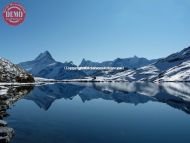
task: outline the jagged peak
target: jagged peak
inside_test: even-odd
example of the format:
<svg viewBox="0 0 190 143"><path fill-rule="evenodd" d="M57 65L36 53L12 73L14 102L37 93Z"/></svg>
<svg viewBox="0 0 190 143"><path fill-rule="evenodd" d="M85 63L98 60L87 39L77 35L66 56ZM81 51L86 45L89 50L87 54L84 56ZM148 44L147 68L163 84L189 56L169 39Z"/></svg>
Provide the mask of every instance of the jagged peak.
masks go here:
<svg viewBox="0 0 190 143"><path fill-rule="evenodd" d="M45 51L45 52L39 54L37 58L35 60L49 59L55 61L51 55L49 51Z"/></svg>
<svg viewBox="0 0 190 143"><path fill-rule="evenodd" d="M87 60L84 58L83 58L80 64L80 65L85 64L87 64L85 63L90 61L88 60Z"/></svg>
<svg viewBox="0 0 190 143"><path fill-rule="evenodd" d="M81 62L81 63L84 62L93 62L90 60L86 60L84 57Z"/></svg>
<svg viewBox="0 0 190 143"><path fill-rule="evenodd" d="M87 61L84 57L81 62L81 64Z"/></svg>
<svg viewBox="0 0 190 143"><path fill-rule="evenodd" d="M66 61L63 63L68 64L74 65L73 61Z"/></svg>

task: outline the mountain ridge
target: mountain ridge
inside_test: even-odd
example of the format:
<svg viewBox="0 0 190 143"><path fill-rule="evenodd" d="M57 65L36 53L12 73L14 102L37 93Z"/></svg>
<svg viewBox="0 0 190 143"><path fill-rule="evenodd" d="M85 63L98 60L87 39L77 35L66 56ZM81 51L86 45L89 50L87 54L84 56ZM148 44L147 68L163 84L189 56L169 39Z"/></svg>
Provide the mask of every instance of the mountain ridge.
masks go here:
<svg viewBox="0 0 190 143"><path fill-rule="evenodd" d="M145 58L140 58L136 56L129 58L118 58L112 61L94 62L89 60L83 59L79 67L83 66L94 67L125 67L124 70L112 71L108 70L96 71L83 71L79 70L73 71L72 70L68 71L63 68L66 67L77 67L73 62L69 62L61 63L54 60L50 53L46 51L40 54L32 61L20 63L21 66L29 72L38 77L48 78L60 80L64 79L89 78L96 77L96 81L104 81L108 80L123 81L172 81L182 79L179 81L185 81L190 80L190 75L184 75L189 72L190 68L189 60L190 62L190 46L180 51L172 54L164 58L153 60L148 60ZM179 76L174 78L175 74L179 74ZM180 68L183 69L183 73L181 73ZM174 70L179 69L176 71Z"/></svg>
<svg viewBox="0 0 190 143"><path fill-rule="evenodd" d="M133 68L137 68L153 63L157 61L157 59L149 60L143 57L139 57L135 56L134 57L124 58L117 58L112 61L95 62L94 62L90 60L86 60L84 57L82 60L80 64L79 63L79 67L88 66L92 66L92 67L96 66L101 67L117 67L121 66L119 67Z"/></svg>

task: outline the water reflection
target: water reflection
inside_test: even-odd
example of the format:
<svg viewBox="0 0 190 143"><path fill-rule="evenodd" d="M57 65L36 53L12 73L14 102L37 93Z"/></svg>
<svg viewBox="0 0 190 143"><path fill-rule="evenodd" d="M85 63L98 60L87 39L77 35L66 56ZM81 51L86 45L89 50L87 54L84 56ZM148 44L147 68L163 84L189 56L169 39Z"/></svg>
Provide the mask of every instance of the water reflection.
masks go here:
<svg viewBox="0 0 190 143"><path fill-rule="evenodd" d="M30 92L26 97L25 95L25 99L34 101L39 107L45 109L43 110L48 110L56 99L62 99L60 98L68 99L72 100L74 97L79 96L83 102L86 102L95 99L111 100L118 103L128 103L136 105L146 103L150 101L166 103L168 105L172 107L183 111L189 114L190 112L190 83L164 83L160 84L152 83L140 83L134 82L132 83L81 83L59 84L53 84L35 87L32 92Z"/></svg>
<svg viewBox="0 0 190 143"><path fill-rule="evenodd" d="M0 142L2 143L6 143L10 142L14 134L14 129L10 127L7 127L7 123L8 122L4 121L5 116L6 117L10 115L7 113L7 109L9 109L14 103L25 95L29 93L33 88L34 87L27 86L17 87L11 86L7 87L5 86L1 86L0 89Z"/></svg>
<svg viewBox="0 0 190 143"><path fill-rule="evenodd" d="M18 110L9 110L11 115L10 118L6 118L10 124L10 126L14 128L17 134L14 138L13 142L35 142L43 136L47 136L46 142L51 142L55 140L53 137L52 141L48 135L53 133L57 140L64 139L68 136L78 141L89 132L86 132L82 129L94 129L91 135L97 138L102 135L107 136L103 139L100 139L100 141L118 142L121 138L125 143L127 139L125 135L132 136L137 133L140 128L138 127L144 125L145 132L139 131L139 135L141 135L140 133L152 133L153 127L147 125L151 124L151 120L146 120L146 118L154 116L157 111L153 110L149 116L142 114L147 109L140 105L141 110L136 118L130 112L131 111L135 112L136 108L133 106L126 116L123 114L116 114L119 112L113 111L109 114L105 113L108 111L103 109L104 107L97 102L93 105L97 108L100 107L98 111L93 114L88 115L91 111L90 107L88 103L92 100L107 101L112 101L116 103L121 103L132 104L139 107L139 105L146 104L148 102L155 103L157 102L165 104L182 111L187 114L190 114L190 83L164 83L160 84L152 83L145 83L134 82L130 83L67 83L53 84L31 87L27 86L23 87L0 87L0 142L9 142L14 134L14 130L6 125L8 124L3 120L8 116L7 109L21 98L24 98L20 104L15 104L21 106L12 107ZM80 113L74 112L76 108L71 104L63 105L67 102L59 102L57 106L52 106L54 102L60 99L74 100L76 106L82 108ZM119 133L111 136L113 137L109 140L110 134L106 132L119 129L128 132L123 136ZM114 107L111 109L119 107L117 111L123 113L126 106L120 106L113 104L108 104ZM69 111L73 111L71 116L61 116L60 113L69 113ZM107 115L98 120L94 120L99 114L106 114ZM91 142L89 141L100 142L93 138L92 138L87 141L83 138L82 142ZM31 112L31 116L22 118L26 112ZM36 104L40 108L51 111L49 112L45 112L36 108ZM162 122L157 122L159 125L153 123L157 128L162 127ZM185 123L185 128L189 122L180 121L176 120L176 123ZM79 99L84 103L77 104L75 98ZM144 117L145 119L142 124L138 119ZM167 119L164 118L163 126L168 125L168 121L164 124ZM155 133L154 136L160 139L162 136ZM104 132L102 134L98 134L98 132L104 129L105 128ZM118 115L119 121L114 119L115 115ZM133 116L132 120L126 117L130 115ZM39 136L35 132L36 130L40 131ZM86 121L90 122L91 124L85 125ZM52 128L56 129L57 132L53 132ZM30 138L25 136L30 133ZM127 126L123 126L128 122L130 122ZM151 131L146 132L146 129L150 129ZM32 104L25 101L30 100ZM167 131L168 132L174 130L170 127L171 130ZM52 107L55 110L49 110ZM152 108L148 105L148 109ZM130 123L133 125L130 128ZM188 132L187 127L185 132ZM36 103L35 106L32 102ZM135 130L136 126L138 130ZM76 131L78 128L80 131ZM79 133L83 130L83 133ZM133 122L136 119L138 120ZM87 127L83 128L83 126ZM140 136L144 137L144 135Z"/></svg>

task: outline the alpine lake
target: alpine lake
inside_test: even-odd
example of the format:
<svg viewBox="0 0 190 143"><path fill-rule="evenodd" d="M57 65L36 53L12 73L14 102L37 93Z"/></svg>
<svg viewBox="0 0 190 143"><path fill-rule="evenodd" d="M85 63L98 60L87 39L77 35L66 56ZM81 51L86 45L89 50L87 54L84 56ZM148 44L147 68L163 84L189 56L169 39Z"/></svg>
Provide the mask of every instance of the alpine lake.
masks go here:
<svg viewBox="0 0 190 143"><path fill-rule="evenodd" d="M162 83L138 82L131 82L106 83L102 82L86 83L76 83L56 83L33 86L8 86L0 88L1 93L0 112L1 121L5 121L7 125L2 123L0 130L0 142L23 143L160 143L164 142L179 143L186 143L190 142L190 83L186 82L170 82Z"/></svg>

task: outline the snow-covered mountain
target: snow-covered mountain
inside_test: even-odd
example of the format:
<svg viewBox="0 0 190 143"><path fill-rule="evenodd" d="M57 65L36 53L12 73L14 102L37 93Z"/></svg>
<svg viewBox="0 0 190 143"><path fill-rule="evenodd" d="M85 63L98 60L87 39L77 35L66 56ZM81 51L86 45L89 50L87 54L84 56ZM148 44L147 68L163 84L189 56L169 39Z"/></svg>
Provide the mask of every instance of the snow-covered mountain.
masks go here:
<svg viewBox="0 0 190 143"><path fill-rule="evenodd" d="M71 62L66 62L64 63L58 62L55 63L47 66L43 69L37 74L36 75L36 76L41 77L52 79L60 80L65 79L72 79L83 78L87 75L82 71L76 70L66 70L65 67L76 67L76 65L75 65Z"/></svg>
<svg viewBox="0 0 190 143"><path fill-rule="evenodd" d="M109 80L113 80L132 81L190 81L190 47L189 47L177 53L172 54L165 58L163 58L152 64L135 69L127 69L123 71L119 71L114 74L106 74L108 75L103 74L96 77L96 80L102 80L104 81ZM110 73L112 72L108 72L106 73Z"/></svg>
<svg viewBox="0 0 190 143"><path fill-rule="evenodd" d="M156 62L158 60L149 60L145 58L142 58L135 56L134 57L122 59L120 58L115 59L112 64L113 67L123 67L121 66L128 68L134 69L142 67Z"/></svg>
<svg viewBox="0 0 190 143"><path fill-rule="evenodd" d="M158 76L160 76L158 80L159 81L190 81L190 60L189 60L185 62L184 62L179 65L173 67L167 70L161 74Z"/></svg>
<svg viewBox="0 0 190 143"><path fill-rule="evenodd" d="M8 60L3 58L0 58L0 82L23 82L27 83L28 82L34 82L34 81L33 77L29 74L23 69L16 65L12 63Z"/></svg>
<svg viewBox="0 0 190 143"><path fill-rule="evenodd" d="M144 58L140 58L136 57L122 59L118 58L113 61L107 61L100 63L87 60L83 59L79 66L98 67L126 67L122 70L117 70L85 71L69 71L65 70L65 67L77 67L71 62L67 62L63 63L55 61L52 57L49 52L45 52L40 54L35 60L27 62L21 63L20 65L35 76L60 80L61 79L72 79L88 77L88 81L90 78L94 81L112 81L110 80L119 81L190 81L190 46L181 51L170 55L168 57L156 60L148 60Z"/></svg>
<svg viewBox="0 0 190 143"><path fill-rule="evenodd" d="M78 66L83 67L124 67L126 69L135 69L151 64L156 62L158 60L149 60L145 58L140 58L136 56L128 58L118 58L112 61L105 61L100 63L98 62L91 62L93 61L83 59L80 65ZM95 76L99 75L104 76L104 75L108 74L110 75L114 74L113 71L109 72L109 71L105 74L104 71L97 71L93 70L95 71L84 71L87 75L91 76Z"/></svg>
<svg viewBox="0 0 190 143"><path fill-rule="evenodd" d="M96 80L99 81L130 81L128 82L137 81L151 81L151 82L156 80L158 78L160 71L153 65L149 65L147 66L146 66L139 68L135 70L136 69L128 69L121 71L117 71L113 72L109 71L105 71L104 74L97 76L96 75ZM107 73L109 74L106 74Z"/></svg>
<svg viewBox="0 0 190 143"><path fill-rule="evenodd" d="M71 70L69 71L64 68L67 67L77 67L71 62L67 62L63 63L55 61L49 52L48 51L44 51L46 52L40 54L38 57L31 61L20 63L19 65L25 69L34 76L46 78L50 78L59 80L63 79L80 78L84 77L86 75L85 73L81 71L77 71Z"/></svg>
<svg viewBox="0 0 190 143"><path fill-rule="evenodd" d="M112 66L112 61L106 61L99 63L101 62L94 62L89 60L85 60L84 57L79 66L82 67L99 67Z"/></svg>
<svg viewBox="0 0 190 143"><path fill-rule="evenodd" d="M140 58L136 56L128 58L118 58L112 61L105 61L100 63L98 62L91 62L93 61L83 59L80 65L78 66L85 67L85 66L92 67L124 67L132 69L134 69L144 66L151 64L156 62L158 60L149 60L145 58Z"/></svg>
<svg viewBox="0 0 190 143"><path fill-rule="evenodd" d="M155 80L158 81L190 81L190 47L188 47L179 52L172 54L165 58L161 59L154 64L155 67L159 70L159 74L157 79Z"/></svg>
<svg viewBox="0 0 190 143"><path fill-rule="evenodd" d="M181 51L170 55L165 58L163 58L159 60L154 64L159 70L164 71L168 70L168 69L173 67L179 65L184 62L190 60L190 47L188 47L186 48Z"/></svg>
<svg viewBox="0 0 190 143"><path fill-rule="evenodd" d="M56 61L52 58L51 54L47 51L46 51L43 53L39 54L39 56L37 56L34 60L26 62L20 63L19 65L29 72L33 74L33 75L37 75L38 73L49 65L50 66L56 63Z"/></svg>
<svg viewBox="0 0 190 143"><path fill-rule="evenodd" d="M99 71L69 71L65 70L65 67L77 67L71 62L67 62L63 63L55 61L49 52L48 51L44 51L46 52L40 54L38 57L31 61L20 63L19 65L25 69L30 73L35 76L39 77L56 79L59 80L63 79L82 78L86 76L86 74L92 76L102 75L103 74ZM87 60L83 59L80 65L79 66L85 67L83 66L94 67L121 67L134 68L141 67L145 65L147 65L156 61L157 60L148 60L144 58L139 58L135 56L133 56L135 57L122 59L118 58L113 61L107 61L100 63ZM112 75L116 72L111 71L110 75ZM105 75L109 73L104 74Z"/></svg>

